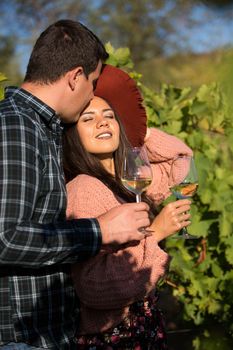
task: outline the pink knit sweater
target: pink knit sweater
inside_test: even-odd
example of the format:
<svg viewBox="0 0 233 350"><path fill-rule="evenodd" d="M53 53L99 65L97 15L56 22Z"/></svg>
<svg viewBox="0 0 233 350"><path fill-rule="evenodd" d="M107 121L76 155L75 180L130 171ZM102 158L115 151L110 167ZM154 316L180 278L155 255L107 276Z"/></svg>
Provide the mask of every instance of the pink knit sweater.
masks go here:
<svg viewBox="0 0 233 350"><path fill-rule="evenodd" d="M129 305L134 301L142 299L153 291L159 279L164 275L169 259L168 255L159 247L153 235L133 246L127 246L114 252L101 252L96 256L83 263L74 264L72 272L75 288L81 302L81 319L79 327L79 333L84 334L102 332L120 323L128 313ZM67 214L68 219L77 218L96 217L121 204L120 200L98 179L85 175L80 175L67 184L68 203ZM157 202L161 201L169 194L168 183L168 177L171 160L178 154L192 154L191 150L182 142L176 138L156 129L151 129L151 134L146 143L153 169L153 182L148 191L149 195Z"/></svg>

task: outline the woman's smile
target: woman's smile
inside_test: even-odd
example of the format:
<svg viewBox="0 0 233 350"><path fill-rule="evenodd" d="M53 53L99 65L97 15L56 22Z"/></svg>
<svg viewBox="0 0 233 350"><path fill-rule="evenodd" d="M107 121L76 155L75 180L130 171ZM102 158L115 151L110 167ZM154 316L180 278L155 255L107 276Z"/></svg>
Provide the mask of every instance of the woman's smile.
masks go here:
<svg viewBox="0 0 233 350"><path fill-rule="evenodd" d="M112 132L108 131L109 132L103 132L97 135L96 138L99 139L110 139L112 136Z"/></svg>

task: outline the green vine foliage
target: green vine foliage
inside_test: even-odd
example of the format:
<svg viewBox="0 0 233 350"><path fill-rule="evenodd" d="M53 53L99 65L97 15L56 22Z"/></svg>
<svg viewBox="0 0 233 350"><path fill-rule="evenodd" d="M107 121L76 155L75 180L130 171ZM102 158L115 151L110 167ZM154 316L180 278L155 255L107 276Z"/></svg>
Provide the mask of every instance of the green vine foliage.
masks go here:
<svg viewBox="0 0 233 350"><path fill-rule="evenodd" d="M2 83L8 79L4 76L5 75L0 72L0 100L2 100L4 96L4 89Z"/></svg>
<svg viewBox="0 0 233 350"><path fill-rule="evenodd" d="M184 319L193 321L197 325L208 325L209 321L221 322L229 334L233 335L233 217L233 118L221 85L214 82L208 85L202 85L196 92L189 88L180 89L170 85L162 84L160 91L154 91L148 88L140 82L140 75L132 70L132 64L128 49L114 50L109 43L107 48L110 54L109 63L122 68L129 72L132 77L136 79L144 97L148 118L148 126L157 127L184 140L193 150L199 177L199 187L197 195L193 198L192 209L192 223L189 229L190 234L199 236L198 240L180 240L170 238L166 240L166 247L172 257L169 276L167 282L171 286L173 295L181 302L184 308ZM122 58L118 60L120 52L122 52ZM174 200L171 196L168 200ZM198 341L195 348L198 349Z"/></svg>

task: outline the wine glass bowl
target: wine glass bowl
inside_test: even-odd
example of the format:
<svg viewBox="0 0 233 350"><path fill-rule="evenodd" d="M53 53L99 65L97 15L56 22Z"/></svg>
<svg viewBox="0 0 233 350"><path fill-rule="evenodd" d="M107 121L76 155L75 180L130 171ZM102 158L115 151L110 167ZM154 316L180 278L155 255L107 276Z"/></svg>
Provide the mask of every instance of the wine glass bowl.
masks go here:
<svg viewBox="0 0 233 350"><path fill-rule="evenodd" d="M193 197L195 193L196 193L198 188L198 184L196 183L193 184L189 183L182 183L178 185L177 185L172 188L171 189L172 193L174 194L177 199L184 199Z"/></svg>
<svg viewBox="0 0 233 350"><path fill-rule="evenodd" d="M198 177L196 168L195 163L193 157L189 156L179 156L172 161L171 169L169 179L169 186L171 191L176 198L177 199L187 199L193 197L197 191L198 187ZM175 237L182 237L185 239L193 239L198 237L189 234L186 227L181 229L180 234Z"/></svg>
<svg viewBox="0 0 233 350"><path fill-rule="evenodd" d="M141 202L141 193L146 190L147 187L151 184L152 180L152 172L150 164L146 150L144 146L142 147L133 147L126 150L125 156L123 162L122 175L121 180L123 185L131 192L135 193L136 197L136 202Z"/></svg>

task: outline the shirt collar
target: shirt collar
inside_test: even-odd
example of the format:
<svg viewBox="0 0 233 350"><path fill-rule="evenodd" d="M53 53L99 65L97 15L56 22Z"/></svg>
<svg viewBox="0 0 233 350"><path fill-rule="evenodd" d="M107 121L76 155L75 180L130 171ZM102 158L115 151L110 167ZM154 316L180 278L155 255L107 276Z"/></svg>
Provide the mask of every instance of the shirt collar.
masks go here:
<svg viewBox="0 0 233 350"><path fill-rule="evenodd" d="M12 97L25 103L26 102L28 106L29 106L34 110L49 124L54 121L60 124L60 120L59 117L54 110L42 101L35 96L30 93L22 88L20 88L12 86L9 86L5 88L5 98Z"/></svg>

